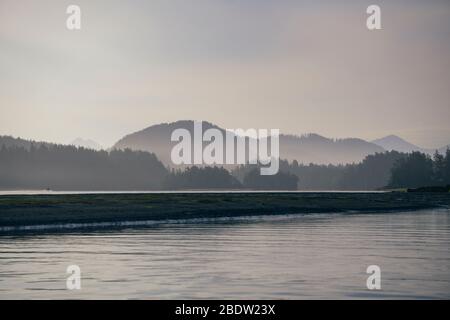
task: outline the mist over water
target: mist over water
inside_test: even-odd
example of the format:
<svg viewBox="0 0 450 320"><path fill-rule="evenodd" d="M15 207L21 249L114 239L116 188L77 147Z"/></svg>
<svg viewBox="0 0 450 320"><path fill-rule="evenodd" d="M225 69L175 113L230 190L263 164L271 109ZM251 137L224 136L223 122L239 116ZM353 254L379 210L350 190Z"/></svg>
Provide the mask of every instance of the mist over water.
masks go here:
<svg viewBox="0 0 450 320"><path fill-rule="evenodd" d="M174 299L197 298L238 299L253 298L257 299L362 298L450 298L450 210L426 210L414 212L367 214L316 214L253 218L248 220L199 222L179 224L162 224L150 227L85 232L8 235L0 236L0 299L30 298L35 299L79 299L109 298ZM80 265L82 279L81 290L66 290L66 267L72 264ZM366 287L368 265L378 265L381 269L381 290L370 291Z"/></svg>

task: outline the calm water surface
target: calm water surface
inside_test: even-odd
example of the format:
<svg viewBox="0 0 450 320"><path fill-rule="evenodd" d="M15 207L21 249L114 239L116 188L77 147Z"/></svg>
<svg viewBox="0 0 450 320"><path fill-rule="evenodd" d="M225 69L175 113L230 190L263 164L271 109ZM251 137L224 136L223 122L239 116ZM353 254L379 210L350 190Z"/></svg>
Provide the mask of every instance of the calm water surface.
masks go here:
<svg viewBox="0 0 450 320"><path fill-rule="evenodd" d="M450 298L450 210L428 210L417 212L375 214L325 214L254 218L231 221L215 221L198 223L166 224L141 228L44 234L0 235L0 299L107 298L172 299L196 298L241 299L249 298L278 299L336 298L340 299L365 298ZM82 275L82 289L71 291L66 289L66 267L72 264L80 265ZM366 268L370 265L379 265L382 273L381 291L369 291L366 287Z"/></svg>

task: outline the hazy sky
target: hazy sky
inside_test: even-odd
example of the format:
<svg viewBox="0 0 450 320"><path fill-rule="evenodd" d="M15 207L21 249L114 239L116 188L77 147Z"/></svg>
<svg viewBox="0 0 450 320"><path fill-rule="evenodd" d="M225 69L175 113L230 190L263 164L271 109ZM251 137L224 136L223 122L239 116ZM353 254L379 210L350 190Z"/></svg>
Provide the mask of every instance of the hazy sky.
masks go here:
<svg viewBox="0 0 450 320"><path fill-rule="evenodd" d="M62 1L0 0L0 134L65 143L77 137L91 138L108 147L124 135L154 124L182 119L207 120L226 128L280 128L282 133L300 133L314 132L331 137L357 137L372 139L395 133L423 147L435 147L450 144L450 1L377 1L206 0L114 1L80 0ZM366 7L371 4L379 4L382 10L382 31L369 31L366 27ZM66 27L66 9L69 4L78 4L82 11L82 30L70 32Z"/></svg>

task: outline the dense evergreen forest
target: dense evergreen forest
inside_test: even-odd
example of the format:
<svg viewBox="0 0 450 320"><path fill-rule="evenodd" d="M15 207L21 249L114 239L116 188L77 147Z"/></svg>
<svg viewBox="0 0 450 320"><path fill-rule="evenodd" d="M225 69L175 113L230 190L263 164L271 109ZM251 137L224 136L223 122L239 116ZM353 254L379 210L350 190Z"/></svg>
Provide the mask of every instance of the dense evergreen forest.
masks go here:
<svg viewBox="0 0 450 320"><path fill-rule="evenodd" d="M300 164L296 161L291 162L280 160L280 171L292 174L298 177L298 189L303 190L375 190L387 186L390 180L391 172L395 162L407 155L392 150L391 152L379 153L367 156L361 163L345 165L334 165ZM240 181L244 181L245 176L252 170L258 166L255 165L248 165L239 167L232 172Z"/></svg>
<svg viewBox="0 0 450 320"><path fill-rule="evenodd" d="M334 165L300 164L296 161L291 162L280 160L280 171L293 174L298 177L298 190L377 190L389 188L416 188L426 186L443 186L450 185L450 150L447 150L446 154L442 155L436 152L433 158L423 153L418 152L408 153L400 153L396 151L385 152L367 156L361 163L344 165ZM243 181L248 173L256 168L256 165L243 165L231 172L238 180Z"/></svg>
<svg viewBox="0 0 450 320"><path fill-rule="evenodd" d="M416 188L428 186L446 186L450 185L450 149L447 149L446 154L442 155L436 152L432 158L429 156L419 152L412 152L395 163L392 169L391 179L390 177L389 187L394 188Z"/></svg>
<svg viewBox="0 0 450 320"><path fill-rule="evenodd" d="M194 166L184 169L186 170L172 170L165 180L164 187L166 189L172 190L191 189L238 189L242 188L242 184L225 169L220 167L205 167L201 168Z"/></svg>
<svg viewBox="0 0 450 320"><path fill-rule="evenodd" d="M54 145L42 145L36 146L32 145L28 149L21 147L7 147L3 146L0 150L0 189L41 189L64 190L149 190L160 189L168 171L154 155L146 152L139 152L127 150L122 151L114 150L110 152L104 151L96 151L72 146Z"/></svg>
<svg viewBox="0 0 450 320"><path fill-rule="evenodd" d="M183 170L173 171L169 174L165 184L165 188L170 190L191 189L221 189L234 190L238 189L255 190L297 190L298 177L293 174L283 172L279 172L275 175L269 176L261 176L258 168L255 168L246 173L242 182L236 178L226 169L219 167L198 167L194 166Z"/></svg>
<svg viewBox="0 0 450 320"><path fill-rule="evenodd" d="M248 189L257 190L296 190L298 187L298 182L299 178L294 174L287 172L280 171L274 175L261 175L259 169L252 169L244 176L243 183L244 187Z"/></svg>
<svg viewBox="0 0 450 320"><path fill-rule="evenodd" d="M230 171L220 167L191 167L184 170L168 170L152 153L127 150L98 151L70 146L41 143L24 144L22 139L20 145L14 145L13 141L0 147L0 189L102 190L170 190L203 189L304 190L374 190L386 188L414 188L430 186L443 186L450 185L450 149L444 155L437 153L432 157L419 152L401 153L394 151L369 155L360 163L344 165L330 165L300 164L295 160L291 162L280 160L280 173L273 176L260 176L258 165L242 165Z"/></svg>

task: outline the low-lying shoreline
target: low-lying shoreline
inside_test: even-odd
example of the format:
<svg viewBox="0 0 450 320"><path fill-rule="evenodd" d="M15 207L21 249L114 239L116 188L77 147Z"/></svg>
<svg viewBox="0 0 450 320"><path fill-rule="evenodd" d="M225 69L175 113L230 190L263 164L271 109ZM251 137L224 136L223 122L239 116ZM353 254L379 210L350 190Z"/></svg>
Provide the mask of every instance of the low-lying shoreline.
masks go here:
<svg viewBox="0 0 450 320"><path fill-rule="evenodd" d="M406 189L398 190L372 190L368 191L364 190L256 190L234 189L202 189L196 190L192 189L172 190L162 190L140 191L139 190L133 191L118 191L104 190L100 191L78 190L54 190L42 189L40 190L0 190L0 196L19 195L70 195L99 194L187 194L210 194L217 193L221 194L232 193L248 194L255 193L379 193L395 191L399 191L406 192Z"/></svg>
<svg viewBox="0 0 450 320"><path fill-rule="evenodd" d="M289 193L259 192L261 193L155 193L141 194L137 193L115 194L70 194L48 195L6 195L0 196L0 230L8 230L23 226L44 226L71 224L93 224L116 225L120 222L134 221L133 222L198 219L225 218L248 216L323 213L356 212L360 213L375 212L407 211L441 207L450 208L450 193L430 193L426 194L397 192L383 193Z"/></svg>

